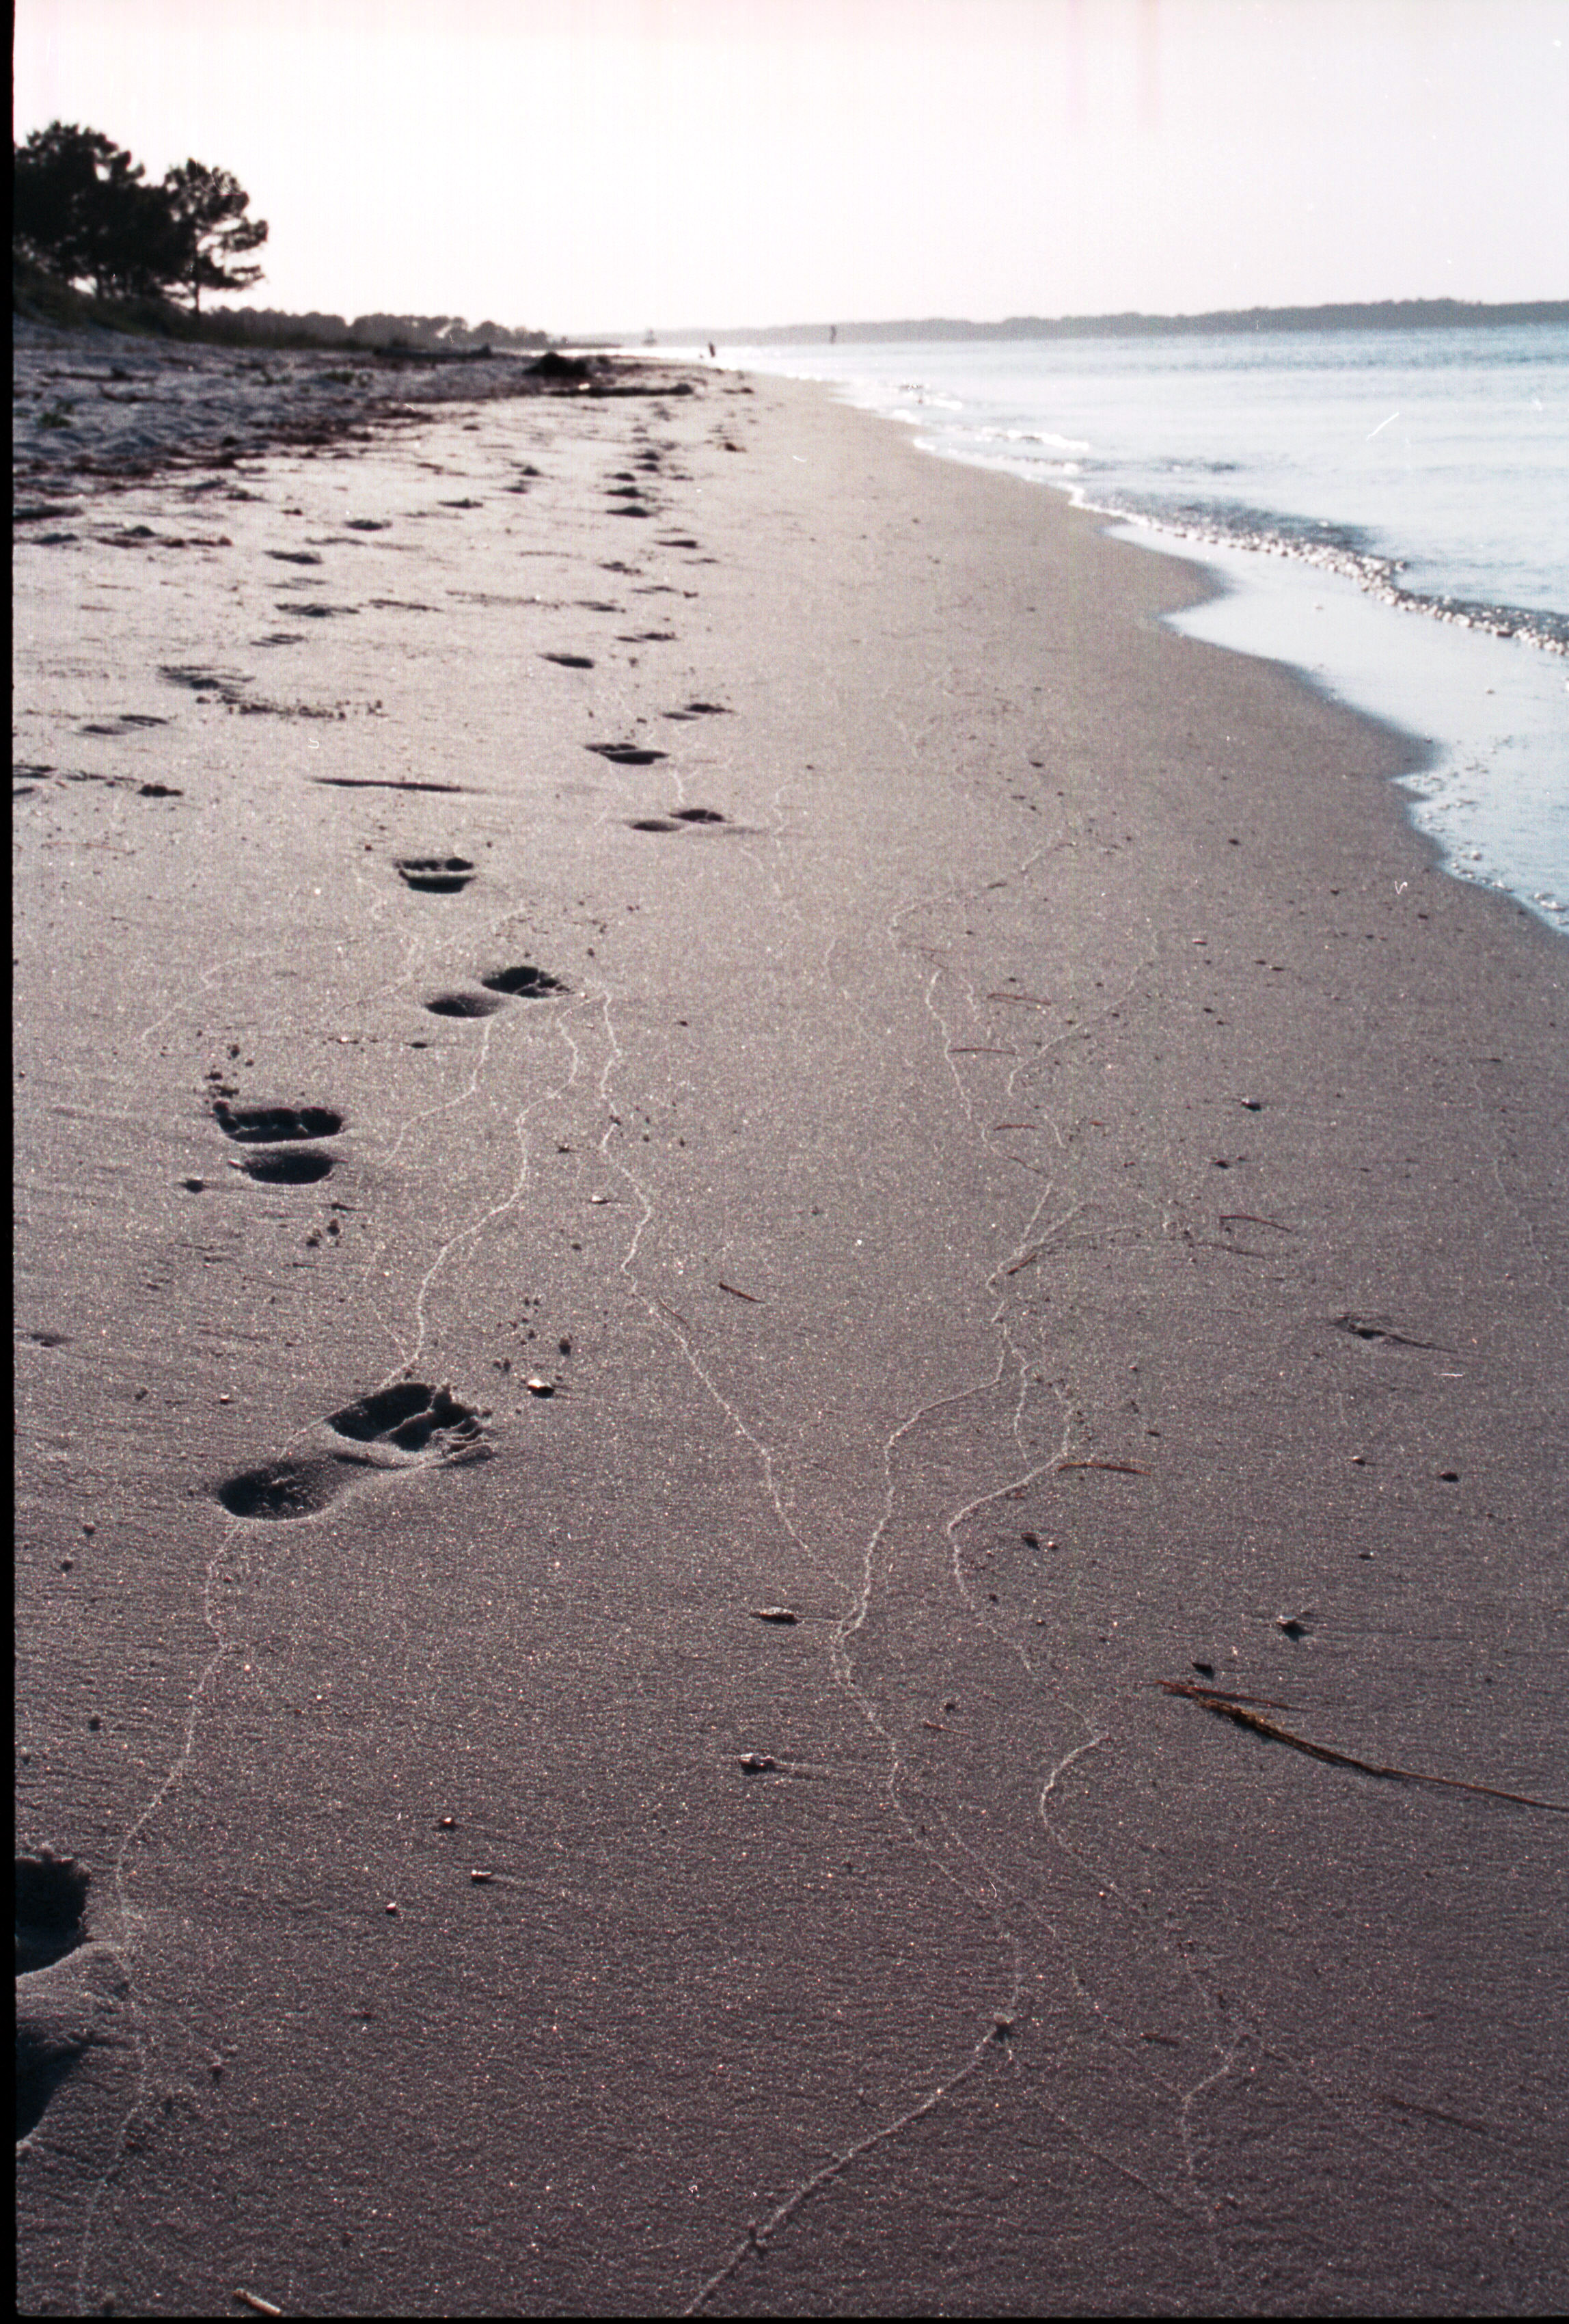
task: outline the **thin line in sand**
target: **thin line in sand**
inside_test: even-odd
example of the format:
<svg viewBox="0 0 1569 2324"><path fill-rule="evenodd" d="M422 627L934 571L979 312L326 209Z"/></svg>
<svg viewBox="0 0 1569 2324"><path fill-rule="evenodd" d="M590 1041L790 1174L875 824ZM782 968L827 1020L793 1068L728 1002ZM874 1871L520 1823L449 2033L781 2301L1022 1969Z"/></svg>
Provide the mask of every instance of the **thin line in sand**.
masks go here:
<svg viewBox="0 0 1569 2324"><path fill-rule="evenodd" d="M1436 1775L1396 1766L1372 1762L1311 1741L1260 1715L1251 1705L1256 1698L1240 1698L1181 1681L1162 1680L1156 1683L1165 1693L1196 1702L1201 1708L1272 1741L1282 1743L1311 1757L1379 1779L1414 1784L1482 1796L1549 1812L1569 1814L1569 1804L1472 1781Z"/></svg>

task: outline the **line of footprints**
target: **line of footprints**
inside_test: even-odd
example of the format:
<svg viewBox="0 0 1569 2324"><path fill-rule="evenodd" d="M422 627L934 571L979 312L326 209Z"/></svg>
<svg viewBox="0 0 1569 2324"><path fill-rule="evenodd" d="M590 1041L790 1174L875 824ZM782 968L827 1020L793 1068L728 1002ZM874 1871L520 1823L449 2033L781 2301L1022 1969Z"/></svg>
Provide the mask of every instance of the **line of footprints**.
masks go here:
<svg viewBox="0 0 1569 2324"><path fill-rule="evenodd" d="M490 1456L480 1416L443 1387L408 1380L380 1390L330 1416L313 1431L306 1450L229 1479L218 1489L218 1499L233 1517L261 1520L299 1519L317 1515L354 1485L380 1471L454 1463ZM314 1185L330 1175L338 1158L323 1146L344 1128L344 1116L333 1107L243 1104L222 1084L212 1108L223 1134L245 1149L240 1167L256 1182L274 1185ZM433 1015L469 1019L489 1017L510 1000L565 996L570 987L549 972L527 962L499 969L477 980L482 990L439 992L424 1004ZM405 884L417 893L460 894L476 876L473 860L455 855L398 858L395 867ZM725 821L717 810L695 807L674 809L669 817L635 819L631 828L657 833ZM588 745L612 763L645 766L666 755L631 744ZM673 717L720 715L720 706L695 702Z"/></svg>
<svg viewBox="0 0 1569 2324"><path fill-rule="evenodd" d="M218 1488L217 1498L232 1517L257 1520L297 1520L317 1516L353 1488L382 1472L488 1458L491 1451L479 1414L457 1399L449 1387L405 1380L382 1388L329 1416L307 1433L302 1449L231 1478ZM212 1110L222 1132L246 1150L239 1166L254 1180L275 1186L315 1184L331 1174L337 1158L322 1145L344 1129L344 1116L327 1106L240 1105L233 1090L219 1083ZM519 964L482 976L477 990L440 991L424 1004L436 1016L461 1019L489 1018L509 1001L546 999L569 991L563 981L532 964ZM396 858L395 868L405 887L420 895L462 894L477 874L473 860L455 854ZM711 807L682 806L661 814L628 818L631 830L665 835L726 824L725 816ZM660 763L668 754L636 742L585 745L612 765L642 769ZM609 488L618 514L653 516L636 475L621 470ZM674 723L729 715L722 705L697 698L663 715ZM592 670L593 657L562 651L542 657L567 669ZM647 632L625 642L663 641L673 633ZM638 465L657 473L657 455L644 455ZM665 545L695 549L697 542L682 535Z"/></svg>
<svg viewBox="0 0 1569 2324"><path fill-rule="evenodd" d="M387 1471L448 1465L490 1457L481 1416L444 1386L404 1380L378 1390L330 1415L309 1433L303 1450L230 1478L218 1488L217 1499L232 1517L285 1521L317 1516L354 1486ZM233 1092L221 1084L213 1102L213 1115L224 1135L245 1149L239 1166L253 1179L267 1185L297 1185L317 1183L329 1175L338 1159L319 1142L335 1138L344 1127L344 1116L331 1106L236 1104ZM434 1014L459 1019L488 1017L509 1000L550 998L569 992L564 981L531 963L498 969L479 980L482 991L440 992L424 1004ZM455 895L476 875L471 860L454 856L399 859L395 866L406 885L418 892Z"/></svg>
<svg viewBox="0 0 1569 2324"><path fill-rule="evenodd" d="M317 1516L354 1488L391 1472L483 1460L491 1454L482 1416L445 1387L406 1379L378 1388L326 1416L306 1433L287 1455L226 1479L216 1496L228 1515L243 1520L298 1520ZM328 1177L339 1159L326 1146L345 1128L344 1114L330 1106L243 1103L216 1069L210 1075L212 1114L224 1136L241 1149L237 1167L265 1186L307 1186ZM87 1868L46 1849L16 1863L16 1966L19 1980L50 1967L88 1942ZM40 1996L17 2015L17 2138L36 2128L58 2087L97 2035ZM436 1016L460 1019L489 1017L509 1001L566 995L567 984L537 965L521 963L478 978L479 990L437 993L424 1005ZM454 855L399 858L394 868L408 890L428 895L459 895L477 875L473 861ZM672 834L727 823L713 807L684 806L628 819L635 832ZM631 470L620 470L608 489L615 513L650 519L647 484ZM629 742L586 745L613 765L642 769L662 762L666 753ZM232 674L170 668L164 678L204 693L243 682ZM673 723L728 715L723 705L695 699L663 715ZM542 657L569 670L592 669L592 656L562 651ZM620 638L626 643L667 641L672 632L648 631ZM638 456L637 468L656 476L660 457L650 450ZM695 539L671 534L661 546L696 549ZM349 520L358 530L386 530L377 520ZM583 601L590 610L609 614L620 610L611 604ZM400 788L444 790L455 785L399 784ZM127 715L121 726L165 723ZM308 561L299 552L274 552L290 563ZM183 1183L194 1194L206 1183L193 1176ZM309 605L296 610L325 614L334 608ZM356 779L336 778L346 788L361 787Z"/></svg>

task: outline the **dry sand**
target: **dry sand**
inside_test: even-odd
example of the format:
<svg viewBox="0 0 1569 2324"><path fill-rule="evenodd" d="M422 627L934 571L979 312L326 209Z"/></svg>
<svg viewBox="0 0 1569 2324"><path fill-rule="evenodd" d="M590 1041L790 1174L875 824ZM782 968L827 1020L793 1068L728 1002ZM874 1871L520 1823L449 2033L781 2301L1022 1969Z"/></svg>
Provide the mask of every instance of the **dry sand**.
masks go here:
<svg viewBox="0 0 1569 2324"><path fill-rule="evenodd" d="M1567 2301L1564 1636L1567 947L1519 910L1449 881L1403 819L1401 741L1157 620L1199 576L1114 542L1040 490L936 462L808 388L716 380L690 397L454 406L354 450L282 451L86 498L17 565L20 1839L29 1874L21 2301L27 2311L378 2313L1554 2312ZM1170 1680L1243 1695L1323 1758L1161 1689Z"/></svg>

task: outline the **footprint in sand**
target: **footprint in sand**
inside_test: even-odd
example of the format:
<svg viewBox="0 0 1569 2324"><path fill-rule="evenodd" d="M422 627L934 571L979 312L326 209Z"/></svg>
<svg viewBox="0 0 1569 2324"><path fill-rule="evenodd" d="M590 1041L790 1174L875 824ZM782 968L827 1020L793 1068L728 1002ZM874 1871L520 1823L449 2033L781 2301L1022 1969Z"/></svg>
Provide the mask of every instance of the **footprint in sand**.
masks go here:
<svg viewBox="0 0 1569 2324"><path fill-rule="evenodd" d="M243 698L243 691L252 681L247 675L234 670L191 665L161 665L159 673L166 682L184 688L202 697L212 696L237 704Z"/></svg>
<svg viewBox="0 0 1569 2324"><path fill-rule="evenodd" d="M111 736L167 725L169 720L151 715L125 712L118 715L112 719L84 724L79 731L88 733Z"/></svg>
<svg viewBox="0 0 1569 2324"><path fill-rule="evenodd" d="M524 964L498 970L480 980L488 991L511 997L542 998L566 993L571 990L563 981L532 964Z"/></svg>
<svg viewBox="0 0 1569 2324"><path fill-rule="evenodd" d="M91 2035L72 2012L50 2005L38 1976L86 1944L86 1911L90 1876L71 1858L59 1858L46 1849L38 1855L17 1858L14 1869L16 2013L16 2138L19 2143L36 2129L55 2094L79 2062L89 2044Z"/></svg>
<svg viewBox="0 0 1569 2324"><path fill-rule="evenodd" d="M396 868L407 885L417 892L446 894L461 892L473 878L475 867L469 860L454 855L445 859L423 858L397 859Z"/></svg>
<svg viewBox="0 0 1569 2324"><path fill-rule="evenodd" d="M491 1457L479 1414L458 1400L449 1388L408 1380L378 1390L328 1416L315 1432L315 1448L238 1474L219 1486L216 1497L231 1516L257 1520L298 1520L318 1515L354 1485L369 1481L375 1473L447 1466Z"/></svg>
<svg viewBox="0 0 1569 2324"><path fill-rule="evenodd" d="M484 992L451 992L439 995L424 1003L429 1012L454 1019L480 1019L492 1015L501 1007L501 999L490 997L539 999L566 994L571 989L561 980L534 965L526 964L498 970L481 979Z"/></svg>
<svg viewBox="0 0 1569 2324"><path fill-rule="evenodd" d="M234 1106L221 1097L214 1102L214 1116L227 1137L242 1145L265 1150L246 1153L238 1165L255 1182L274 1185L301 1185L317 1183L332 1173L337 1157L305 1142L335 1136L344 1128L344 1118L336 1110L326 1107Z"/></svg>
<svg viewBox="0 0 1569 2324"><path fill-rule="evenodd" d="M73 1858L59 1858L47 1849L35 1858L19 1858L15 1864L14 1894L16 1975L31 1974L60 1960L82 1943L89 1877Z"/></svg>
<svg viewBox="0 0 1569 2324"><path fill-rule="evenodd" d="M269 1144L310 1140L335 1135L344 1128L344 1117L334 1109L317 1106L298 1108L280 1106L231 1105L226 1100L217 1099L212 1111L225 1135L238 1142Z"/></svg>
<svg viewBox="0 0 1569 2324"><path fill-rule="evenodd" d="M473 1019L484 1018L495 1013L500 1005L500 1001L486 995L463 992L447 992L436 996L424 1003L427 1011L446 1018Z"/></svg>
<svg viewBox="0 0 1569 2324"><path fill-rule="evenodd" d="M240 1166L252 1179L262 1184L281 1185L300 1185L317 1183L327 1176L335 1166L335 1157L317 1148L292 1148L279 1152L258 1152L245 1157Z"/></svg>
<svg viewBox="0 0 1569 2324"><path fill-rule="evenodd" d="M585 744L586 749L615 764L641 767L657 763L669 754L634 743Z"/></svg>
<svg viewBox="0 0 1569 2324"><path fill-rule="evenodd" d="M392 779L319 776L309 778L313 782L323 787L363 789L376 788L401 792L463 794L467 787L449 782Z"/></svg>
<svg viewBox="0 0 1569 2324"><path fill-rule="evenodd" d="M690 807L673 810L668 817L647 817L632 819L628 826L634 830L651 833L671 833L684 826L711 826L724 824L727 819L720 811L702 807Z"/></svg>

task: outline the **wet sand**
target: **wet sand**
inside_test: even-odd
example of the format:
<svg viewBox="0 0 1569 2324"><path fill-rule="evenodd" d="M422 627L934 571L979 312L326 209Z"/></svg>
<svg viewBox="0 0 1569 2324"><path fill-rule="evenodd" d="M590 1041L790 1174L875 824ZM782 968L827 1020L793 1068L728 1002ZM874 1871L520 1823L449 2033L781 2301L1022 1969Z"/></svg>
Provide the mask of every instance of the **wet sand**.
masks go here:
<svg viewBox="0 0 1569 2324"><path fill-rule="evenodd" d="M234 2313L240 2289L291 2313L1552 2312L1567 2300L1564 1635L1567 947L1517 908L1449 881L1404 820L1405 745L1262 664L1172 635L1157 618L1204 586L1023 484L940 464L805 387L715 378L686 399L455 404L366 445L292 448L95 495L19 556L16 609L20 1849L30 1858L20 2301L25 2312Z"/></svg>

